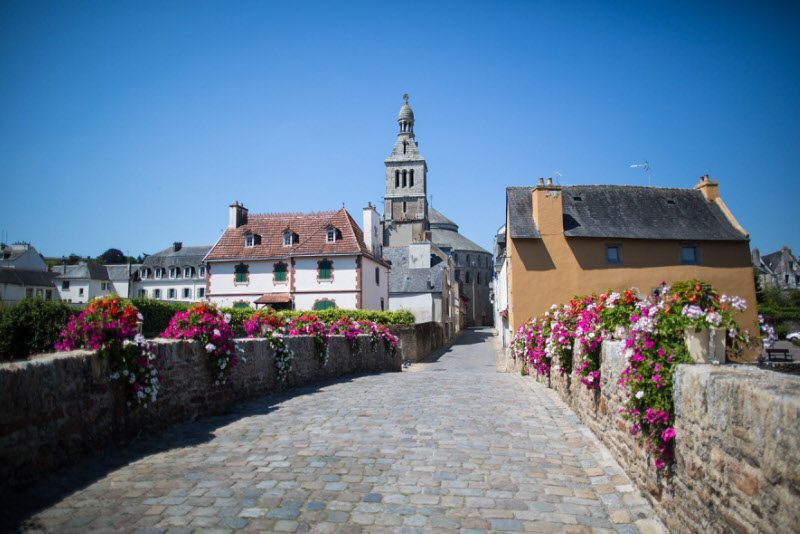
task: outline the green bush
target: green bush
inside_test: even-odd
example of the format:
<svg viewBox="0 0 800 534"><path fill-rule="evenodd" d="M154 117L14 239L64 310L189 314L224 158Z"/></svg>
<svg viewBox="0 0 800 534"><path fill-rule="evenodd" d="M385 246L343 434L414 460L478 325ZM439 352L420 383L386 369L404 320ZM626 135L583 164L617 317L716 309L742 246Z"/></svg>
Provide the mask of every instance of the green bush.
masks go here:
<svg viewBox="0 0 800 534"><path fill-rule="evenodd" d="M133 305L137 307L143 317L143 335L148 338L158 337L167 327L172 316L179 311L186 311L189 306L183 303L169 303L153 299L132 299Z"/></svg>
<svg viewBox="0 0 800 534"><path fill-rule="evenodd" d="M40 299L25 299L11 307L0 307L0 360L23 359L32 354L47 352L52 352L54 343L58 340L61 330L66 327L69 317L73 314L78 313L80 309L59 301L47 301Z"/></svg>

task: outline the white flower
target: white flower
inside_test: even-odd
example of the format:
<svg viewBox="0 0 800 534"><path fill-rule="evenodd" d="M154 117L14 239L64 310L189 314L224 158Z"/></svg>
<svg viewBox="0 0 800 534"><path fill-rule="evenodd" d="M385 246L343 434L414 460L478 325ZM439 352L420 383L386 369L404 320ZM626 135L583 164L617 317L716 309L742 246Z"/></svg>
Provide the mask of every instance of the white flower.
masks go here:
<svg viewBox="0 0 800 534"><path fill-rule="evenodd" d="M143 321L144 318L142 314L141 313L137 313L137 318L141 321Z"/></svg>
<svg viewBox="0 0 800 534"><path fill-rule="evenodd" d="M205 350L210 353L216 350L216 346L214 344L210 343L209 343L205 346Z"/></svg>
<svg viewBox="0 0 800 534"><path fill-rule="evenodd" d="M229 323L231 319L231 315L229 313L225 313L223 317L225 323Z"/></svg>
<svg viewBox="0 0 800 534"><path fill-rule="evenodd" d="M138 344L143 344L146 342L146 338L141 334L137 333L134 338L134 341Z"/></svg>
<svg viewBox="0 0 800 534"><path fill-rule="evenodd" d="M221 369L224 369L226 366L226 361L224 360L222 360L219 365Z"/></svg>
<svg viewBox="0 0 800 534"><path fill-rule="evenodd" d="M114 380L118 380L120 377L120 373L118 372L116 372L112 374L111 373L110 378Z"/></svg>
<svg viewBox="0 0 800 534"><path fill-rule="evenodd" d="M641 390L635 394L635 396L638 400L639 399L643 398L644 394L645 393Z"/></svg>
<svg viewBox="0 0 800 534"><path fill-rule="evenodd" d="M218 328L213 330L213 335L219 337L221 334Z"/></svg>

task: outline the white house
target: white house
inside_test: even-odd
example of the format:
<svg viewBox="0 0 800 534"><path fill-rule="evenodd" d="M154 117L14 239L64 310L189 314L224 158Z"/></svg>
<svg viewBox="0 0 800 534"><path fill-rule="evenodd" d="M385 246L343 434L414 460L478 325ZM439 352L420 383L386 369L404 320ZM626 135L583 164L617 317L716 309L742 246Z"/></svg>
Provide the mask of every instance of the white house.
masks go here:
<svg viewBox="0 0 800 534"><path fill-rule="evenodd" d="M443 325L447 338L458 330L458 309L453 307L453 301L457 294L457 287L451 278L452 267L450 257L430 242L420 241L404 246L384 247L384 258L390 263L392 275L389 282L389 309L394 310L409 309L415 316L417 323L436 322Z"/></svg>
<svg viewBox="0 0 800 534"><path fill-rule="evenodd" d="M203 257L210 251L210 246L185 246L180 242L174 242L172 246L159 252L146 257L138 270L138 277L133 281L131 295L138 298L150 298L167 301L182 302L193 302L206 300L206 268L203 262Z"/></svg>
<svg viewBox="0 0 800 534"><path fill-rule="evenodd" d="M506 250L506 228L504 224L499 230L495 238L494 249L495 255L495 273L493 283L493 294L494 324L503 347L508 347L512 336L510 329L508 318L508 260Z"/></svg>
<svg viewBox="0 0 800 534"><path fill-rule="evenodd" d="M55 274L47 271L10 268L2 267L0 271L0 302L7 304L13 304L26 298L41 298L45 300L58 300L58 294L53 284Z"/></svg>
<svg viewBox="0 0 800 534"><path fill-rule="evenodd" d="M47 271L47 265L40 253L29 243L20 242L9 245L4 243L0 243L0 268L11 268L28 270L33 271Z"/></svg>
<svg viewBox="0 0 800 534"><path fill-rule="evenodd" d="M204 259L208 269L208 300L223 306L244 307L270 306L277 309L321 310L331 308L388 310L388 266L382 259L380 216L371 204L363 210L365 233L346 210L301 214L250 214L243 205L236 203L230 206L228 227Z"/></svg>
<svg viewBox="0 0 800 534"><path fill-rule="evenodd" d="M74 303L86 303L95 298L111 295L115 293L114 289L105 266L89 262L83 262L76 265L59 265L51 268L56 275L54 279L55 287L61 300Z"/></svg>

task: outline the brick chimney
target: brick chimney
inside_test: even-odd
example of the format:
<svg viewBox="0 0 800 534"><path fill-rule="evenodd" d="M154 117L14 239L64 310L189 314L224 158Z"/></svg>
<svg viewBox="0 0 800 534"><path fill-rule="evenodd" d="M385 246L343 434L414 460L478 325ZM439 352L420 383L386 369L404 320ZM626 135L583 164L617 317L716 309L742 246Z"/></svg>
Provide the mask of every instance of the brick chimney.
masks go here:
<svg viewBox="0 0 800 534"><path fill-rule="evenodd" d="M248 211L244 206L237 201L229 206L229 219L228 228L237 228L247 223L247 219Z"/></svg>
<svg viewBox="0 0 800 534"><path fill-rule="evenodd" d="M367 207L363 208L363 229L364 241L366 246L374 257L381 258L382 234L380 217L376 209L370 202Z"/></svg>
<svg viewBox="0 0 800 534"><path fill-rule="evenodd" d="M540 179L532 192L532 213L535 225L541 235L558 235L563 234L563 221L562 188L554 184L550 178L545 185L544 179Z"/></svg>
<svg viewBox="0 0 800 534"><path fill-rule="evenodd" d="M699 190L709 202L715 202L719 197L719 187L717 181L711 181L708 174L700 177L698 183L694 187L695 190Z"/></svg>

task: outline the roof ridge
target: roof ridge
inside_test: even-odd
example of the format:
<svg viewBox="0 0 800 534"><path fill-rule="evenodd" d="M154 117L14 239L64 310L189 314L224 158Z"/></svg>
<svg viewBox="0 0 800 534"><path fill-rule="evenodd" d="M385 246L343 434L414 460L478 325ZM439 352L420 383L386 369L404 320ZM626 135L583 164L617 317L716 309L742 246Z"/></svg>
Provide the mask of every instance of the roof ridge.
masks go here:
<svg viewBox="0 0 800 534"><path fill-rule="evenodd" d="M248 214L248 218L252 217L261 218L272 218L295 217L306 217L329 216L339 213L340 210L324 210L326 211L306 212L276 212L258 213Z"/></svg>

